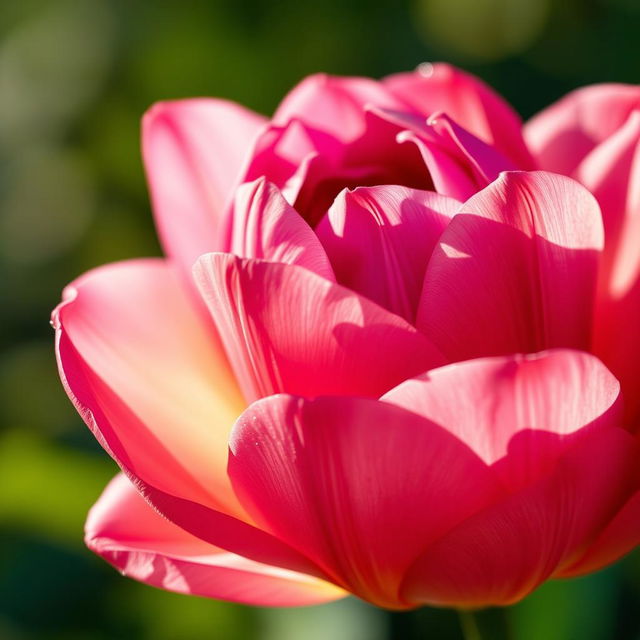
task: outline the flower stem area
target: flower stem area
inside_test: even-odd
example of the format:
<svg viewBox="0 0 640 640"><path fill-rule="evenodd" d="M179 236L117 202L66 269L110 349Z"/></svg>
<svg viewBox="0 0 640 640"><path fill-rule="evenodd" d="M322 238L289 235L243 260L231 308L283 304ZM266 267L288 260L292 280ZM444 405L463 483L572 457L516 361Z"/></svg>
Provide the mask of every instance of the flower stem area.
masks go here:
<svg viewBox="0 0 640 640"><path fill-rule="evenodd" d="M389 637L393 640L424 640L428 638L444 638L454 640L516 640L509 630L508 611L499 608L477 611L441 609L427 607L408 613L395 613L390 615L390 630Z"/></svg>

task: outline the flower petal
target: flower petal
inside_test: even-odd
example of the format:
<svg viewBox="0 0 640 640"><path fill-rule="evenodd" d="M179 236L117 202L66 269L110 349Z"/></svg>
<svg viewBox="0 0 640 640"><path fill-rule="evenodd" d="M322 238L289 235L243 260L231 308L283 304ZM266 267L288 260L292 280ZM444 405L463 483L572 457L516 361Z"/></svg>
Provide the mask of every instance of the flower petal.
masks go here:
<svg viewBox="0 0 640 640"><path fill-rule="evenodd" d="M428 542L493 500L500 491L488 469L464 444L437 425L403 409L370 399L325 397L310 401L282 394L254 403L237 422L230 443L229 475L246 508L262 526L315 560L337 583L379 606L402 609L413 605L400 599L397 591L406 569Z"/></svg>
<svg viewBox="0 0 640 640"><path fill-rule="evenodd" d="M379 83L368 78L358 77L341 77L322 74L316 74L307 77L294 88L284 99L272 117L275 124L285 124L293 118L299 119L306 124L332 135L344 143L354 141L363 133L365 126L365 114L364 107L371 104L382 108L397 109L401 107L401 103L396 99Z"/></svg>
<svg viewBox="0 0 640 640"><path fill-rule="evenodd" d="M201 257L194 270L196 281L216 323L235 372L248 402L280 391L311 397L323 394L378 396L402 380L443 362L441 356L429 342L404 320L351 291L298 266L244 259L228 254L212 254Z"/></svg>
<svg viewBox="0 0 640 640"><path fill-rule="evenodd" d="M400 406L442 426L467 445L487 464L491 465L509 491L514 491L538 479L587 427L593 429L619 425L621 417L620 386L615 378L598 359L587 353L562 349L533 355L486 358L457 363L433 370L403 383L383 396L382 400Z"/></svg>
<svg viewBox="0 0 640 640"><path fill-rule="evenodd" d="M577 169L576 176L591 192L597 199L602 209L606 241L603 256L603 295L615 298L623 297L640 277L640 252L637 247L640 234L640 108L631 114L626 123L615 133L586 156Z"/></svg>
<svg viewBox="0 0 640 640"><path fill-rule="evenodd" d="M164 515L199 538L257 560L311 573L318 571L310 562L276 539L255 528L233 492L226 473L228 433L244 405L224 356L211 338L205 320L189 306L191 298L175 272L162 260L141 260L107 266L86 274L66 290L66 299L54 313L58 366L65 390L94 435L143 494Z"/></svg>
<svg viewBox="0 0 640 640"><path fill-rule="evenodd" d="M604 530L581 558L571 565L559 572L558 577L572 577L594 572L616 561L640 544L640 491L636 491L624 505Z"/></svg>
<svg viewBox="0 0 640 640"><path fill-rule="evenodd" d="M265 259L271 261L302 266L327 279L334 280L333 272L326 253L312 229L286 201L277 187L262 178L253 182L244 184L237 189L232 227L231 252L241 257Z"/></svg>
<svg viewBox="0 0 640 640"><path fill-rule="evenodd" d="M427 268L416 324L451 361L518 352L533 352L548 348L562 346L588 349L591 335L591 314L595 289L598 254L603 245L603 232L599 208L593 196L572 179L542 172L503 173L499 179L465 203L444 232Z"/></svg>
<svg viewBox="0 0 640 640"><path fill-rule="evenodd" d="M486 143L494 147L508 158L520 169L533 169L533 163L522 138L521 129L521 122L515 111L496 93L487 85L476 77L448 64L437 63L432 65L421 65L416 72L395 74L384 79L383 83L390 92L404 102L417 113L427 118L436 112L444 111L463 127Z"/></svg>
<svg viewBox="0 0 640 640"><path fill-rule="evenodd" d="M615 374L621 383L625 401L626 424L633 430L637 430L640 423L640 370L638 366L640 355L640 290L640 279L638 279L633 288L620 298L601 297L596 308L593 345L592 349Z"/></svg>
<svg viewBox="0 0 640 640"><path fill-rule="evenodd" d="M627 121L632 110L640 108L640 87L629 85L611 83L595 85L579 89L570 93L532 118L524 127L525 138L539 165L543 169L571 176L585 156L598 144L609 137Z"/></svg>
<svg viewBox="0 0 640 640"><path fill-rule="evenodd" d="M200 98L160 103L153 106L143 118L143 155L158 232L166 253L180 262L188 274L196 258L203 253L224 248L225 218L231 198L232 190L240 176L240 171L253 142L266 119L238 105L222 100Z"/></svg>
<svg viewBox="0 0 640 640"><path fill-rule="evenodd" d="M317 604L344 597L345 592L331 584L310 576L259 563L211 545L191 535L161 516L148 504L124 475L120 474L113 479L89 513L85 529L87 546L127 576L154 586L177 592L261 606L295 606Z"/></svg>
<svg viewBox="0 0 640 640"><path fill-rule="evenodd" d="M398 186L359 187L358 189L341 193L316 231L329 256L339 283L364 295L414 324L416 310L429 257L441 234L460 205L458 201L432 192L415 190Z"/></svg>
<svg viewBox="0 0 640 640"><path fill-rule="evenodd" d="M406 599L439 606L476 607L509 604L520 600L545 580L574 560L604 527L637 484L638 449L632 436L622 429L592 430L576 442L540 480L487 509L469 518L428 548L408 573L403 592Z"/></svg>

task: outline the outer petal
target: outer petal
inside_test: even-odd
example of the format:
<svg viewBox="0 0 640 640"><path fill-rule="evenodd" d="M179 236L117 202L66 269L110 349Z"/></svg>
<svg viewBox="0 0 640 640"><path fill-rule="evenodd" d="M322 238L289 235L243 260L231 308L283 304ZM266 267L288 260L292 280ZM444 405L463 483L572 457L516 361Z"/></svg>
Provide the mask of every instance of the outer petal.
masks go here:
<svg viewBox="0 0 640 640"><path fill-rule="evenodd" d="M598 84L572 92L531 119L525 126L525 139L541 168L551 171L571 175L585 156L598 144L610 136L627 121L631 112L640 107L640 87L621 84Z"/></svg>
<svg viewBox="0 0 640 640"><path fill-rule="evenodd" d="M402 103L391 95L381 84L368 78L331 76L324 74L316 74L306 78L287 95L274 114L273 120L275 124L286 124L291 118L297 118L306 124L332 135L344 143L350 142L358 138L364 131L365 106L372 105L384 108L401 109Z"/></svg>
<svg viewBox="0 0 640 640"><path fill-rule="evenodd" d="M246 258L257 258L277 262L302 266L330 280L335 279L326 253L312 229L286 201L277 187L262 178L250 183L246 183L238 188L234 208L234 217L232 225L231 253Z"/></svg>
<svg viewBox="0 0 640 640"><path fill-rule="evenodd" d="M609 138L594 149L581 163L577 169L576 176L594 195L602 208L606 242L604 251L602 293L607 297L619 298L625 295L640 277L640 252L638 239L640 235L640 104L639 109L633 112L625 124Z"/></svg>
<svg viewBox="0 0 640 640"><path fill-rule="evenodd" d="M571 577L590 573L600 569L614 562L630 551L640 543L640 491L637 491L626 503L611 522L598 537L579 560L559 573L559 577Z"/></svg>
<svg viewBox="0 0 640 640"><path fill-rule="evenodd" d="M156 222L163 246L168 255L177 259L188 272L197 257L207 251L218 250L224 246L224 219L234 186L239 178L243 163L259 131L266 122L264 118L240 106L226 101L203 98L160 103L152 107L143 118L143 154Z"/></svg>
<svg viewBox="0 0 640 640"><path fill-rule="evenodd" d="M252 561L209 544L189 534L161 516L147 504L128 479L122 473L113 479L90 512L85 528L87 545L125 575L151 585L176 592L263 606L291 606L317 604L337 599L346 595L342 590L329 583L307 575L281 569Z"/></svg>
<svg viewBox="0 0 640 640"><path fill-rule="evenodd" d="M442 362L440 355L429 342L404 320L351 291L297 266L243 259L227 254L210 254L199 259L194 271L197 283L210 309L246 398L251 401L280 391L311 397L323 394L378 396L402 380Z"/></svg>
<svg viewBox="0 0 640 640"><path fill-rule="evenodd" d="M441 234L460 205L458 201L427 191L420 191L398 186L359 187L353 191L343 190L317 229L318 236L326 249L340 284L359 292L413 324L428 260Z"/></svg>
<svg viewBox="0 0 640 640"><path fill-rule="evenodd" d="M404 598L431 604L471 607L510 604L522 598L565 565L572 562L604 527L637 484L638 450L631 435L620 428L590 431L560 458L554 468L536 483L468 519L428 548L408 574L403 591Z"/></svg>
<svg viewBox="0 0 640 640"><path fill-rule="evenodd" d="M395 74L384 79L383 83L388 90L407 104L416 112L426 117L440 111L445 112L466 129L488 144L493 146L513 162L518 168L527 169L533 168L533 163L522 138L520 119L514 110L497 94L487 85L476 77L444 63L421 65L417 72Z"/></svg>
<svg viewBox="0 0 640 640"><path fill-rule="evenodd" d="M433 423L402 409L370 399L323 397L309 402L292 396L275 396L255 403L240 418L231 437L229 474L245 505L263 526L316 560L339 583L373 603L390 608L405 608L413 604L399 598L398 587L407 567L427 543L498 496L499 490L487 468L464 444Z"/></svg>
<svg viewBox="0 0 640 640"><path fill-rule="evenodd" d="M625 412L628 426L636 431L640 426L640 370L638 366L640 359L640 295L640 278L627 294L618 299L601 297L596 312L594 338L592 350L606 363L620 380L625 398Z"/></svg>
<svg viewBox="0 0 640 640"><path fill-rule="evenodd" d="M605 526L638 485L637 468L640 452L635 439L619 427L618 382L594 356L579 352L561 350L530 356L517 356L481 359L450 365L404 383L381 398L439 424L470 447L497 475L509 496L475 514L428 546L407 575L402 593L406 600L440 605L475 606L507 604L521 598L555 572L574 561Z"/></svg>
<svg viewBox="0 0 640 640"><path fill-rule="evenodd" d="M56 350L60 374L68 395L103 447L161 513L200 538L267 563L318 573L311 563L280 542L245 522L250 519L236 498L226 475L227 437L234 420L244 405L224 357L211 338L203 318L190 307L190 298L176 274L162 260L143 260L104 267L82 277L66 291L66 299L54 313L53 321L56 328Z"/></svg>
<svg viewBox="0 0 640 640"><path fill-rule="evenodd" d="M565 350L556 350L533 355L484 358L454 364L430 371L391 390L382 399L418 414L442 426L466 444L488 465L492 465L508 490L512 492L539 478L588 426L592 429L619 424L621 418L620 387L617 381L598 359L588 353Z"/></svg>
<svg viewBox="0 0 640 640"><path fill-rule="evenodd" d="M461 360L479 356L534 351L557 346L588 348L591 334L591 319L598 255L603 243L603 231L599 208L594 198L582 186L567 178L541 172L503 173L499 179L465 203L444 232L427 268L417 319L417 327L430 337L450 360Z"/></svg>

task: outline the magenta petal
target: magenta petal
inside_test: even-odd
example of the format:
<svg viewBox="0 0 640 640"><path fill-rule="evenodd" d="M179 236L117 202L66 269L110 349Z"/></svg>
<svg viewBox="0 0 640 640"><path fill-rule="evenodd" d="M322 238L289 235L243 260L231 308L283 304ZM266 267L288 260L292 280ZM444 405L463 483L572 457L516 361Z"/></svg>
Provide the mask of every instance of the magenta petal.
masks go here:
<svg viewBox="0 0 640 640"><path fill-rule="evenodd" d="M229 471L234 487L248 510L264 528L305 553L338 582L361 597L387 608L405 608L414 604L400 599L398 589L405 570L429 542L494 499L501 493L488 469L464 444L437 425L403 409L369 399L325 397L310 401L282 394L255 403L240 418L231 437Z"/></svg>
<svg viewBox="0 0 640 640"><path fill-rule="evenodd" d="M472 134L461 126L447 114L443 112L436 112L428 121L428 125L432 127L440 137L447 141L447 146L453 146L466 161L473 172L477 184L483 187L496 180L501 172L513 170L520 168L504 157L501 153Z"/></svg>
<svg viewBox="0 0 640 640"><path fill-rule="evenodd" d="M327 279L334 280L333 272L326 253L312 229L287 202L277 187L262 178L253 182L244 184L237 190L232 228L231 253L246 258L256 258L277 262L302 266Z"/></svg>
<svg viewBox="0 0 640 640"><path fill-rule="evenodd" d="M251 157L243 174L243 182L250 182L263 177L287 193L287 201L294 202L300 187L300 179L296 176L302 166L309 158L319 154L331 160L341 157L343 152L341 144L330 136L306 125L298 119L292 119L283 125L269 124L258 137L254 146Z"/></svg>
<svg viewBox="0 0 640 640"><path fill-rule="evenodd" d="M638 86L611 83L595 85L579 89L570 93L532 118L525 126L525 137L528 145L539 163L540 168L568 175L572 174L582 160L594 147L614 134L628 119L633 110L640 108L640 90Z"/></svg>
<svg viewBox="0 0 640 640"><path fill-rule="evenodd" d="M329 583L310 576L259 563L211 545L193 536L161 516L146 502L126 477L120 474L112 480L90 512L85 527L87 545L125 575L145 583L175 592L262 606L295 606L317 604L337 599L346 595L342 590Z"/></svg>
<svg viewBox="0 0 640 640"><path fill-rule="evenodd" d="M225 228L224 218L246 157L260 129L266 122L264 118L238 105L222 100L200 98L155 104L144 117L142 139L144 160L158 232L166 253L180 262L188 274L195 259L204 252L223 249Z"/></svg>
<svg viewBox="0 0 640 640"><path fill-rule="evenodd" d="M469 167L463 162L454 149L448 145L442 146L441 142L436 139L426 137L423 133L412 130L405 130L398 134L398 143L415 145L421 155L422 159L428 170L436 192L443 195L462 201L466 200L486 185L484 183L479 185Z"/></svg>
<svg viewBox="0 0 640 640"><path fill-rule="evenodd" d="M414 324L416 310L421 291L427 262L441 234L460 205L458 201L427 191L420 191L398 186L377 186L342 192L316 230L319 238L327 251L339 283L364 295Z"/></svg>
<svg viewBox="0 0 640 640"><path fill-rule="evenodd" d="M603 215L606 242L603 257L602 292L605 297L619 298L625 295L640 277L640 253L638 249L640 233L640 104L621 128L587 155L576 170L576 178L590 190L599 202Z"/></svg>
<svg viewBox="0 0 640 640"><path fill-rule="evenodd" d="M636 491L624 505L604 530L589 547L584 555L571 565L559 572L559 577L572 577L594 572L616 561L640 544L640 491Z"/></svg>
<svg viewBox="0 0 640 640"><path fill-rule="evenodd" d="M427 118L436 112L444 111L463 127L510 159L518 168L525 169L533 168L533 163L522 138L521 129L521 122L515 111L496 93L477 77L444 63L421 66L417 72L395 74L384 79L383 83L389 91L404 102L417 113Z"/></svg>
<svg viewBox="0 0 640 640"><path fill-rule="evenodd" d="M560 349L527 356L518 355L470 360L432 370L391 390L382 399L418 414L440 425L470 447L486 464L491 465L508 490L514 491L536 480L554 464L558 457L584 430L617 426L621 420L620 384L600 361L589 353Z"/></svg>
<svg viewBox="0 0 640 640"><path fill-rule="evenodd" d="M245 396L249 401L278 392L287 392L309 397L325 394L378 396L406 378L441 363L441 356L428 340L402 319L356 293L298 266L244 259L228 254L210 254L199 259L194 271L198 286L209 307Z"/></svg>
<svg viewBox="0 0 640 640"><path fill-rule="evenodd" d="M444 232L427 268L417 319L417 327L432 339L449 360L462 360L480 356L535 351L560 346L589 349L598 255L603 243L603 232L599 208L593 196L572 179L542 172L503 173L499 179L465 203Z"/></svg>
<svg viewBox="0 0 640 640"><path fill-rule="evenodd" d="M540 480L491 507L471 517L430 546L409 572L403 588L403 597L419 602L448 606L473 607L510 604L522 598L581 554L617 511L637 484L638 449L629 433L617 428L591 431L575 443Z"/></svg>
<svg viewBox="0 0 640 640"><path fill-rule="evenodd" d="M356 139L363 133L365 126L365 106L372 105L383 108L396 109L401 108L402 103L395 98L379 83L368 78L331 76L324 74L316 74L306 78L286 96L274 114L273 120L275 124L285 124L294 118L299 119L306 124L330 134L344 143L350 142Z"/></svg>

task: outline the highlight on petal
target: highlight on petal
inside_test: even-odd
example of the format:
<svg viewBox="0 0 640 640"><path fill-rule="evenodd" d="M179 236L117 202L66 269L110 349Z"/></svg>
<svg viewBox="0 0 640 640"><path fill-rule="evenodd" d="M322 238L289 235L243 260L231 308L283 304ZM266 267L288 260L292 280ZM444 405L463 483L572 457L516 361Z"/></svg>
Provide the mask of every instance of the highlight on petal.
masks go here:
<svg viewBox="0 0 640 640"><path fill-rule="evenodd" d="M443 427L469 446L486 464L491 465L509 491L523 487L545 473L561 453L585 430L620 425L622 414L619 383L597 358L584 352L559 349L538 354L485 358L456 363L432 370L416 378L406 381L383 396L382 400L412 411Z"/></svg>
<svg viewBox="0 0 640 640"><path fill-rule="evenodd" d="M486 143L494 147L508 158L520 169L533 169L533 162L522 138L520 118L507 102L477 77L445 63L435 63L425 67L421 65L416 72L400 73L389 76L382 81L385 87L417 113L427 118L437 112L444 112L463 127Z"/></svg>
<svg viewBox="0 0 640 640"><path fill-rule="evenodd" d="M75 407L101 444L156 509L184 529L206 541L256 560L317 575L318 569L307 559L266 533L256 528L233 492L226 472L228 435L244 404L227 363L204 318L191 306L191 298L175 271L163 260L139 260L107 266L86 274L65 291L65 301L54 311L53 322L56 329L56 352L61 380Z"/></svg>
<svg viewBox="0 0 640 640"><path fill-rule="evenodd" d="M160 515L146 502L125 475L119 474L109 484L89 513L85 529L87 545L125 575L145 583L175 592L262 606L301 606L331 601L346 596L345 592L331 583L306 575L256 562L206 543L185 531Z"/></svg>
<svg viewBox="0 0 640 640"><path fill-rule="evenodd" d="M372 399L327 397L308 400L281 394L254 403L238 421L231 436L229 472L234 487L252 516L267 530L313 559L335 582L374 604L395 609L410 608L417 603L401 598L399 588L406 569L428 543L502 494L490 471L467 446L439 426L411 412Z"/></svg>
<svg viewBox="0 0 640 640"><path fill-rule="evenodd" d="M640 449L632 436L620 427L619 383L595 357L582 352L559 350L535 355L488 358L453 364L427 373L392 390L381 399L404 408L444 428L486 462L505 490L504 496L450 530L430 544L408 572L401 592L405 599L426 604L472 607L509 604L520 599L545 580L579 558L638 486L637 468Z"/></svg>
<svg viewBox="0 0 640 640"><path fill-rule="evenodd" d="M622 127L587 155L576 170L576 178L588 188L598 201L602 210L606 241L603 256L601 287L603 296L619 299L629 291L640 277L640 252L637 247L640 234L640 103Z"/></svg>
<svg viewBox="0 0 640 640"><path fill-rule="evenodd" d="M358 138L364 130L364 108L368 105L391 109L399 109L403 105L379 83L368 78L331 76L326 74L316 74L307 77L288 93L272 117L275 124L285 124L293 118L299 119L306 124L325 132L329 133L342 142L350 142Z"/></svg>
<svg viewBox="0 0 640 640"><path fill-rule="evenodd" d="M144 115L142 131L142 151L156 223L161 241L167 254L176 259L188 272L197 257L203 253L223 248L226 210L230 204L233 189L240 177L241 169L257 135L266 122L265 118L231 102L215 99L199 98L158 103Z"/></svg>
<svg viewBox="0 0 640 640"><path fill-rule="evenodd" d="M339 283L364 295L413 324L428 260L440 236L460 206L459 201L428 191L421 191L399 186L358 187L353 191L344 190L338 197L316 231L329 256Z"/></svg>
<svg viewBox="0 0 640 640"><path fill-rule="evenodd" d="M298 266L241 258L228 254L210 254L200 258L194 269L196 282L211 312L247 401L281 392L313 397L324 394L378 396L408 377L442 363L442 357L429 341L404 320L354 292Z"/></svg>
<svg viewBox="0 0 640 640"><path fill-rule="evenodd" d="M573 91L535 116L525 124L524 133L528 145L542 169L564 174L571 175L585 156L597 145L615 133L628 119L632 111L640 108L640 87L632 85L610 83L593 85Z"/></svg>
<svg viewBox="0 0 640 640"><path fill-rule="evenodd" d="M327 256L315 233L296 211L287 202L277 187L262 178L253 182L244 184L237 189L235 202L231 236L231 253L246 258L256 258L289 264L296 264L330 280L334 280L333 272Z"/></svg>
<svg viewBox="0 0 640 640"><path fill-rule="evenodd" d="M451 361L518 352L532 352L554 347L589 348L598 256L603 244L603 231L599 207L592 195L570 178L541 172L508 172L464 204L443 233L427 267L416 324Z"/></svg>

